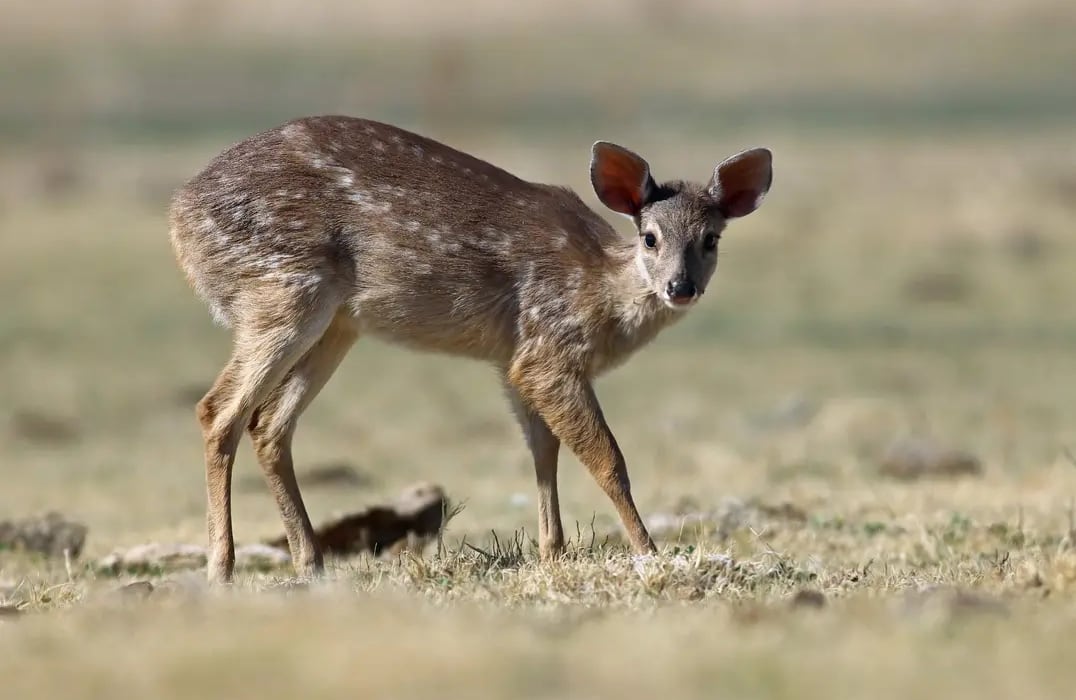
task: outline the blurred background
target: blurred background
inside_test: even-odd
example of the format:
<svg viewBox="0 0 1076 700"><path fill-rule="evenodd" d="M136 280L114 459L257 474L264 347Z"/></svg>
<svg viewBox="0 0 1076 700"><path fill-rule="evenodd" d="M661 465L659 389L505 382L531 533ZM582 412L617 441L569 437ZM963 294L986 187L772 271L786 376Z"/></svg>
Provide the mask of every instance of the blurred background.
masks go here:
<svg viewBox="0 0 1076 700"><path fill-rule="evenodd" d="M1065 448L1076 436L1076 242L1076 9L1066 0L744 1L662 0L387 2L38 0L7 7L0 28L0 512L27 513L54 507L88 521L91 551L152 537L201 541L204 521L201 444L192 409L227 357L229 339L187 288L170 254L165 219L169 194L227 145L298 115L342 113L394 122L478 155L527 179L568 184L599 209L586 178L590 144L599 139L617 141L645 155L658 178L705 179L718 161L745 147L764 144L775 152L775 182L763 208L732 226L722 245L718 282L701 308L599 386L645 513L672 507L687 495L706 501L771 492L833 510L879 507L876 467L891 440L920 435L971 452L981 461L984 488L966 507L1006 511L1014 488L1031 482L1058 496L1071 485ZM530 460L488 369L362 342L308 413L295 443L300 469L341 462L361 476L361 486L305 490L314 519L390 494L417 478L437 481L468 506L453 524L456 534L535 526ZM281 526L246 444L236 467L238 539L275 535ZM616 531L614 511L570 456L562 458L565 518ZM910 491L907 510L941 508L952 492ZM869 494L844 506L832 496L842 490Z"/></svg>

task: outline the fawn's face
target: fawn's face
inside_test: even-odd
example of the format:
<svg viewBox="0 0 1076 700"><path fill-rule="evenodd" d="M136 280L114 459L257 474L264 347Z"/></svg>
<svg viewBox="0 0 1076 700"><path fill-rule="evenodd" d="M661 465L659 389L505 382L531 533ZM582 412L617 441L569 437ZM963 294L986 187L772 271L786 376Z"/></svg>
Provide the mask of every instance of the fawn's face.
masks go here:
<svg viewBox="0 0 1076 700"><path fill-rule="evenodd" d="M645 205L635 219L638 232L636 263L640 275L651 291L671 308L686 308L695 302L704 292L716 268L719 238L726 220L701 187L679 186L669 189L668 196L660 195Z"/></svg>
<svg viewBox="0 0 1076 700"><path fill-rule="evenodd" d="M635 260L640 279L669 307L682 309L691 306L704 292L716 268L718 242L728 219L745 216L757 208L768 191L772 180L771 153L765 149L751 149L730 157L718 165L708 183L700 185L676 181L659 185L651 177L648 164L636 154L622 147L599 141L592 149L591 180L598 198L612 210L632 218L639 232Z"/></svg>

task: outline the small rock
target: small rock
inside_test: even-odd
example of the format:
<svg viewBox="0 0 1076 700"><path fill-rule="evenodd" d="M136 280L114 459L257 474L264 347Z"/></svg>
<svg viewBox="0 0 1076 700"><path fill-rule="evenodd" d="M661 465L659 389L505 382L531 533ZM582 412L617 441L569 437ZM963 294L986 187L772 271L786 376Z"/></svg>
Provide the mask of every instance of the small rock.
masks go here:
<svg viewBox="0 0 1076 700"><path fill-rule="evenodd" d="M259 543L238 546L235 551L236 563L237 568L271 569L289 565L292 561L288 550L277 547Z"/></svg>
<svg viewBox="0 0 1076 700"><path fill-rule="evenodd" d="M28 410L16 412L12 419L12 431L15 436L26 441L46 445L61 445L73 443L78 439L79 433L72 421L64 418Z"/></svg>
<svg viewBox="0 0 1076 700"><path fill-rule="evenodd" d="M49 512L43 515L20 520L0 521L0 548L34 552L57 558L63 558L66 550L74 560L80 555L85 541L88 529L84 524L67 519L57 512Z"/></svg>
<svg viewBox="0 0 1076 700"><path fill-rule="evenodd" d="M148 581L136 581L119 587L112 592L113 596L131 600L148 598L154 591L154 587L152 583Z"/></svg>
<svg viewBox="0 0 1076 700"><path fill-rule="evenodd" d="M175 596L184 596L190 598L196 598L205 595L211 591L211 586L204 573L191 571L184 571L173 574L158 582L155 592Z"/></svg>
<svg viewBox="0 0 1076 700"><path fill-rule="evenodd" d="M821 608L825 606L826 602L825 596L822 592L812 589L801 589L796 592L790 603L793 608Z"/></svg>
<svg viewBox="0 0 1076 700"><path fill-rule="evenodd" d="M880 473L891 478L909 480L927 477L954 477L982 474L981 461L971 453L943 446L929 439L915 439L909 438L894 442L881 458Z"/></svg>
<svg viewBox="0 0 1076 700"><path fill-rule="evenodd" d="M919 271L913 274L906 282L903 290L906 297L912 301L921 302L954 302L961 301L968 297L972 290L971 282L967 276L957 271L946 269Z"/></svg>
<svg viewBox="0 0 1076 700"><path fill-rule="evenodd" d="M511 495L508 502L514 507L524 507L530 504L530 498L526 493L516 492Z"/></svg>
<svg viewBox="0 0 1076 700"><path fill-rule="evenodd" d="M167 543L147 543L123 550L113 552L97 561L97 569L102 572L117 574L124 571L151 571L155 572L182 569L198 568L206 566L207 554L205 547L191 544Z"/></svg>

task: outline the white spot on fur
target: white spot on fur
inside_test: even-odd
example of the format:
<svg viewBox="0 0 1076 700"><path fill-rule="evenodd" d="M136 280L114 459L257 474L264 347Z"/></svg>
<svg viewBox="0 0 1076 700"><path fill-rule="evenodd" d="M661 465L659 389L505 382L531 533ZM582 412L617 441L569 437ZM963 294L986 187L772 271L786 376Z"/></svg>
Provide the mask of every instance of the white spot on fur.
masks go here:
<svg viewBox="0 0 1076 700"><path fill-rule="evenodd" d="M387 147L383 141L375 139L372 143L374 149L379 152L384 152Z"/></svg>
<svg viewBox="0 0 1076 700"><path fill-rule="evenodd" d="M213 301L207 301L207 305L213 322L220 326L227 328L231 325L229 320L223 308Z"/></svg>
<svg viewBox="0 0 1076 700"><path fill-rule="evenodd" d="M524 293L531 287L534 281L536 270L536 264L534 261L530 261L526 264L524 273L522 277L522 286Z"/></svg>
<svg viewBox="0 0 1076 700"><path fill-rule="evenodd" d="M387 202L380 202L371 197L364 191L354 190L347 194L347 199L356 205L364 213L382 215L388 213L391 209L391 204Z"/></svg>
<svg viewBox="0 0 1076 700"><path fill-rule="evenodd" d="M292 123L285 126L281 131L281 135L287 140L291 140L304 137L306 134L305 128L301 125L296 123Z"/></svg>
<svg viewBox="0 0 1076 700"><path fill-rule="evenodd" d="M421 224L417 221L412 220L405 223L405 229L411 232L417 232L421 228Z"/></svg>
<svg viewBox="0 0 1076 700"><path fill-rule="evenodd" d="M569 277L566 284L566 288L572 292L576 292L580 291L585 275L583 268L576 268Z"/></svg>
<svg viewBox="0 0 1076 700"><path fill-rule="evenodd" d="M443 160L441 156L436 154L431 157L431 162L437 165L439 165L443 164Z"/></svg>
<svg viewBox="0 0 1076 700"><path fill-rule="evenodd" d="M254 213L253 218L253 222L256 227L263 230L272 228L274 221L273 211L268 205L265 199L257 199L253 204Z"/></svg>
<svg viewBox="0 0 1076 700"><path fill-rule="evenodd" d="M315 273L304 271L277 271L267 276L275 283L287 287L301 293L306 293L314 291L322 284L322 280L321 276Z"/></svg>
<svg viewBox="0 0 1076 700"><path fill-rule="evenodd" d="M414 144L416 145L412 145L411 150L414 156L420 159L424 156L423 150L420 145Z"/></svg>
<svg viewBox="0 0 1076 700"><path fill-rule="evenodd" d="M377 185L376 190L380 195L398 198L403 198L407 195L407 191L402 187L391 185Z"/></svg>

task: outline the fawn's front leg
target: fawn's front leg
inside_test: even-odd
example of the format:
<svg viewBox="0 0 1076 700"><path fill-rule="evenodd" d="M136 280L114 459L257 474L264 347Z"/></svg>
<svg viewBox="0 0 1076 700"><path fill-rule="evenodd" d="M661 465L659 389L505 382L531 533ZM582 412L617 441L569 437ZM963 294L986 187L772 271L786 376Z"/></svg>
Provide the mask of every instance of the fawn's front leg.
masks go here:
<svg viewBox="0 0 1076 700"><path fill-rule="evenodd" d="M570 448L585 466L615 506L633 547L640 555L657 551L632 500L625 460L605 420L589 380L574 372L556 371L546 362L534 363L521 360L516 362L509 372L508 378L524 405L537 413L557 438Z"/></svg>

